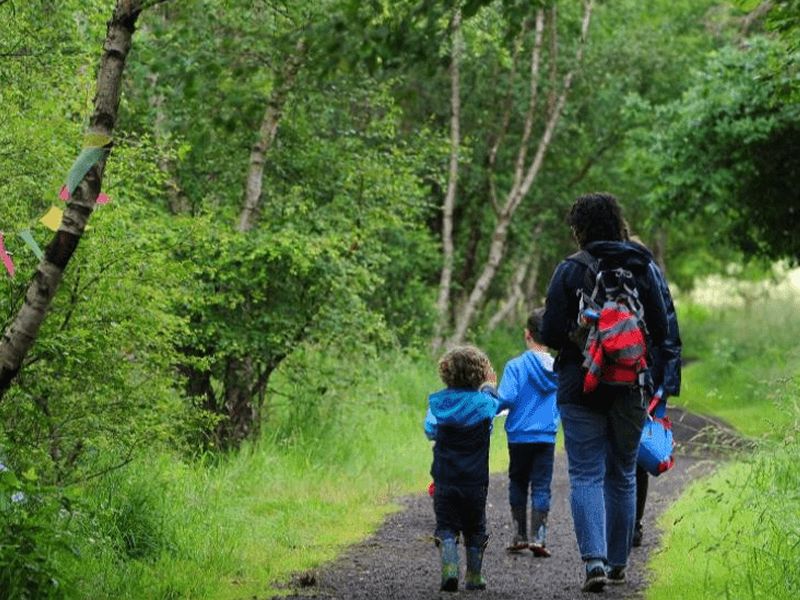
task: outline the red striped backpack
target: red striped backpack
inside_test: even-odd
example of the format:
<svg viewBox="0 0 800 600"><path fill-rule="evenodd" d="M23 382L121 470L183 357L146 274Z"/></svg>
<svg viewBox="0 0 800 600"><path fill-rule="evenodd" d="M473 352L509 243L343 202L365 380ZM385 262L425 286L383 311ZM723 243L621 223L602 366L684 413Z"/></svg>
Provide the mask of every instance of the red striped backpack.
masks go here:
<svg viewBox="0 0 800 600"><path fill-rule="evenodd" d="M632 385L639 382L647 368L646 327L643 316L643 309L632 271L618 266L605 268L602 261L594 258L587 251L581 251L573 257L587 267L583 289L578 291L579 301L578 323L585 336L583 365L586 370L583 389L585 394L594 391L600 382L613 385Z"/></svg>

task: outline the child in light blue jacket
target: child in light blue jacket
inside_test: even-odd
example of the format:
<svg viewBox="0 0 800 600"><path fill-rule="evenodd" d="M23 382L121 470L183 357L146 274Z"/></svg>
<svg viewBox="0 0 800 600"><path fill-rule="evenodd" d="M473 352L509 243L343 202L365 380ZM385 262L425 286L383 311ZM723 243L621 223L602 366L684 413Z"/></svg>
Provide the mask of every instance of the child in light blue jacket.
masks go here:
<svg viewBox="0 0 800 600"><path fill-rule="evenodd" d="M507 432L509 455L509 495L514 531L508 551L517 553L529 549L538 557L550 557L550 552L546 547L547 520L550 504L556 433L559 421L559 414L556 404L557 379L553 369L553 359L541 342L540 331L543 309L537 309L530 316L523 334L528 351L506 363L498 391L500 399L499 411L508 410L505 427ZM527 535L527 508L529 487L531 504L531 540Z"/></svg>

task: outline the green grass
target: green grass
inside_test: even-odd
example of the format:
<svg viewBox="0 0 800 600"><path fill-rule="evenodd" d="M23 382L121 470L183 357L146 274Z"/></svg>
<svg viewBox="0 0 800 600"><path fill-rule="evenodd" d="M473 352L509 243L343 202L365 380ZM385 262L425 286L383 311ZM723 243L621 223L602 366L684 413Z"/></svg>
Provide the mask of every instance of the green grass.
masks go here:
<svg viewBox="0 0 800 600"><path fill-rule="evenodd" d="M682 395L669 401L697 413L713 415L723 418L743 433L750 436L779 436L796 418L791 400L782 392L787 377L800 371L800 319L796 318L798 306L787 302L766 300L756 304L747 311L740 309L719 309L712 311L696 305L679 306L685 357L691 362L683 371Z"/></svg>
<svg viewBox="0 0 800 600"><path fill-rule="evenodd" d="M757 452L733 458L708 479L697 482L660 520L665 532L661 550L649 561L656 577L646 596L650 600L665 600L677 597L697 599L787 599L800 597L800 413L796 399L800 390L800 360L796 344L800 323L795 317L798 306L785 302L766 301L749 309L712 312L691 306L683 314L682 326L689 355L700 359L685 371L685 383L681 402L691 410L722 416L743 432L760 440Z"/></svg>
<svg viewBox="0 0 800 600"><path fill-rule="evenodd" d="M84 505L106 508L77 518L82 543L80 559L72 565L71 579L77 582L77 597L110 598L207 598L230 599L267 596L280 591L275 585L334 558L345 546L364 538L379 526L387 514L399 508L392 501L403 494L424 493L430 480L431 447L421 430L429 393L441 387L432 360L407 358L398 354L378 362L363 361L357 379L326 389L324 402L314 396L307 384L294 384L287 372L276 379L276 389L291 399L283 404L276 402L262 441L214 464L181 461L166 454L130 465L87 490ZM495 470L505 470L508 461L501 418L495 424L490 466ZM327 367L339 370L347 361L329 360ZM318 427L302 420L313 418L321 420Z"/></svg>
<svg viewBox="0 0 800 600"><path fill-rule="evenodd" d="M763 449L755 457L737 460L721 469L709 479L696 484L660 520L667 533L662 542L663 549L650 560L656 579L646 595L649 600L669 600L678 597L700 600L724 598L778 600L800 597L800 467L800 437L793 435L783 443Z"/></svg>

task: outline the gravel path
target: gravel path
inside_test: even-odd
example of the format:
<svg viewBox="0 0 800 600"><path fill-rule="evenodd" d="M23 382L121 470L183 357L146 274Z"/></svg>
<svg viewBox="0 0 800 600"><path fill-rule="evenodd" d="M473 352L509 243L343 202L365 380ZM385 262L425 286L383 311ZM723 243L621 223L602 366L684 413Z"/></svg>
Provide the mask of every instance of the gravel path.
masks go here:
<svg viewBox="0 0 800 600"><path fill-rule="evenodd" d="M489 587L483 592L463 591L463 548L460 547L462 570L461 590L456 593L439 593L439 557L432 541L434 521L431 499L424 493L399 500L404 509L390 517L374 535L347 550L340 558L318 571L297 575L290 584L290 598L379 599L419 599L473 597L485 600L518 599L525 597L564 600L598 597L580 592L584 573L577 547L569 505L569 488L565 454L557 453L553 479L548 544L553 556L547 559L534 558L532 554L510 555L503 550L510 537L510 517L507 499L507 477L503 474L492 475L487 506L488 530L491 536L484 560L484 573ZM644 545L633 549L629 563L627 584L620 586L607 586L601 597L608 598L640 598L649 578L646 563L650 554L658 548L660 533L655 524L656 519L680 494L692 480L710 473L719 459L720 439L733 440L737 437L725 424L671 408L670 416L675 423L676 465L669 473L657 478L651 478L644 527Z"/></svg>

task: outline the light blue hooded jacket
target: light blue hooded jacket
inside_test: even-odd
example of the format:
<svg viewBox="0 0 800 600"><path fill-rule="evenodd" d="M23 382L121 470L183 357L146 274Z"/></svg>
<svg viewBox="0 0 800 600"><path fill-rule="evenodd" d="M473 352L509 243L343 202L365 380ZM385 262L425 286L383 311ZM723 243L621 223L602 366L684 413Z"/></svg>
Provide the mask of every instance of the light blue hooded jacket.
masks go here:
<svg viewBox="0 0 800 600"><path fill-rule="evenodd" d="M497 412L497 401L493 387L486 385L479 390L446 388L429 395L429 406L426 416L424 426L425 433L429 440L436 439L437 425L445 425L461 427L471 427L487 419L492 420Z"/></svg>
<svg viewBox="0 0 800 600"><path fill-rule="evenodd" d="M498 411L509 410L505 425L509 443L554 443L560 416L556 406L557 376L553 371L546 369L533 351L527 351L506 364L498 390L500 401Z"/></svg>

